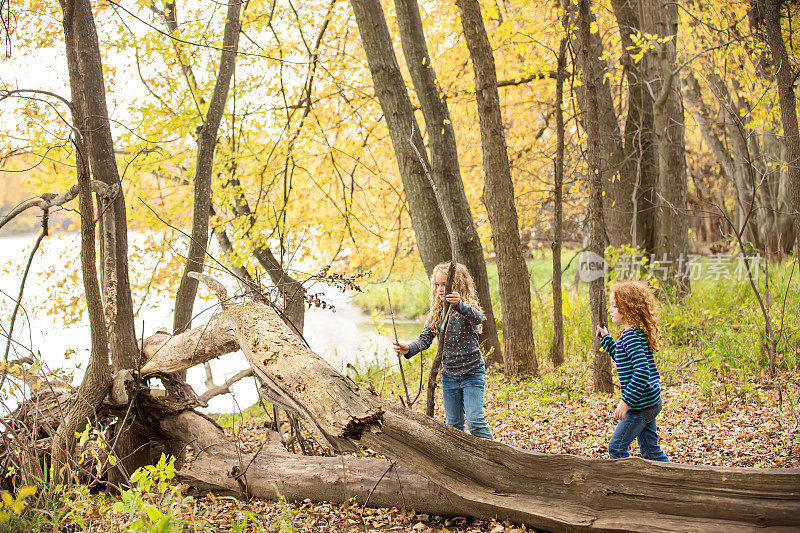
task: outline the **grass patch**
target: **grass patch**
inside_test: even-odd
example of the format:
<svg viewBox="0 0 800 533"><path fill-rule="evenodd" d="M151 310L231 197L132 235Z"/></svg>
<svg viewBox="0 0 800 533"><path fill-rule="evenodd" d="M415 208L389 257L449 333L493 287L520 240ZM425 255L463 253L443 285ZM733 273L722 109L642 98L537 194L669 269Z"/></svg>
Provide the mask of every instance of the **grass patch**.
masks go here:
<svg viewBox="0 0 800 533"><path fill-rule="evenodd" d="M259 420L271 417L271 403L259 401L240 412L225 414L209 415L222 427L231 427L236 424L240 424L250 420ZM267 410L270 411L269 415Z"/></svg>

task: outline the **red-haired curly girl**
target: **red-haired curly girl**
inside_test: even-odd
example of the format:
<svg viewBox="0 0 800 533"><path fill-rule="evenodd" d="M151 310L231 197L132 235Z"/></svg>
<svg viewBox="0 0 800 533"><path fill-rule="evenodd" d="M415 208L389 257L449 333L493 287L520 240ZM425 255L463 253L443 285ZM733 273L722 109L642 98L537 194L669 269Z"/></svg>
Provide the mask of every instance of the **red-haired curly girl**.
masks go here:
<svg viewBox="0 0 800 533"><path fill-rule="evenodd" d="M615 418L619 420L608 445L609 454L612 459L629 457L628 448L635 438L638 442L642 457L655 461L670 462L660 447L655 420L662 407L659 371L655 364L653 354L662 346L662 338L658 322L658 311L655 299L649 287L640 281L624 281L611 286L609 299L610 303L609 312L612 322L622 326L624 330L616 342L604 327L598 326L595 334L601 338L601 346L615 361L622 391L622 398L614 412Z"/></svg>

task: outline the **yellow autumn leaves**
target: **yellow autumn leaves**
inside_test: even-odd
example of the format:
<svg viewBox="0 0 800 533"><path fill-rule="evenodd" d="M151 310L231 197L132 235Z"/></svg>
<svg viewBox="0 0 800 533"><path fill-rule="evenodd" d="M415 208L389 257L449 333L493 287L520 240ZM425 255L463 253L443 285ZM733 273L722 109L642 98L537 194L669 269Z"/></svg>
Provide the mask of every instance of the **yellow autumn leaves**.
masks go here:
<svg viewBox="0 0 800 533"><path fill-rule="evenodd" d="M0 494L2 498L3 507L0 510L0 523L4 523L10 520L12 515L18 515L22 513L25 507L25 501L28 497L32 496L37 492L37 488L34 486L25 486L20 489L16 497L12 496L9 492L3 490Z"/></svg>

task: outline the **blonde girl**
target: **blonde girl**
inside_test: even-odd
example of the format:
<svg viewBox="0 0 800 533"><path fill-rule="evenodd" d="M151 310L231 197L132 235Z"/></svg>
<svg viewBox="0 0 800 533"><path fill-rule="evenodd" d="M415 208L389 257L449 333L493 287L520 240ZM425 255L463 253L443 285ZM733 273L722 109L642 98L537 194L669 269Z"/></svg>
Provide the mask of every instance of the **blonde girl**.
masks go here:
<svg viewBox="0 0 800 533"><path fill-rule="evenodd" d="M655 299L649 287L640 281L625 281L612 285L609 298L611 322L623 326L623 331L616 343L605 327L598 326L595 333L600 337L602 347L615 361L623 396L613 414L619 420L608 445L609 454L612 459L628 457L628 448L635 438L638 442L642 457L655 461L670 462L660 447L655 420L662 408L660 378L653 354L662 347L662 337L658 322L659 315Z"/></svg>
<svg viewBox="0 0 800 533"><path fill-rule="evenodd" d="M441 377L445 417L448 424L463 431L466 423L471 434L477 437L489 439L493 438L483 412L485 388L485 364L478 341L481 324L485 319L477 298L473 279L464 265L456 263L451 293L444 294L450 262L437 265L433 270L430 282L430 307L424 328L418 339L410 343L395 343L395 352L408 358L428 348L436 337L444 320L444 301L452 305L444 342Z"/></svg>

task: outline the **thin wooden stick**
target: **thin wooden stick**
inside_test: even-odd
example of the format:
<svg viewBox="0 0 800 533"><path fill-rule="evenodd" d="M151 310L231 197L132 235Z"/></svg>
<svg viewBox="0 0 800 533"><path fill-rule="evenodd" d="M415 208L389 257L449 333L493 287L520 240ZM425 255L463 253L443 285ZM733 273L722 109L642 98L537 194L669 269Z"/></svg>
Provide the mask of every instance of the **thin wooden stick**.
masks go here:
<svg viewBox="0 0 800 533"><path fill-rule="evenodd" d="M423 354L421 351L419 355L420 363L420 374L418 390L414 398L411 402L410 408L413 408L413 406L417 401L421 395L423 383L424 363L423 358Z"/></svg>
<svg viewBox="0 0 800 533"><path fill-rule="evenodd" d="M434 194L440 213L444 221L448 235L451 251L451 259L446 284L445 295L451 292L455 268L458 258L456 243L453 229L444 206L444 201L431 175L419 150L413 141L413 137L416 121L412 125L411 137L407 139L416 155ZM437 353L433 360L428 379L426 412L428 416L434 416L434 397L436 382L443 356L443 349L450 312L450 304L445 301L444 306L444 321L438 335L438 342Z"/></svg>
<svg viewBox="0 0 800 533"><path fill-rule="evenodd" d="M402 361L402 356L398 353L398 362L399 366L407 403L406 404L408 408L412 408L412 405L404 372ZM399 343L396 326L389 291L387 286L386 290L388 302L394 331L395 341L396 344L400 344Z"/></svg>

